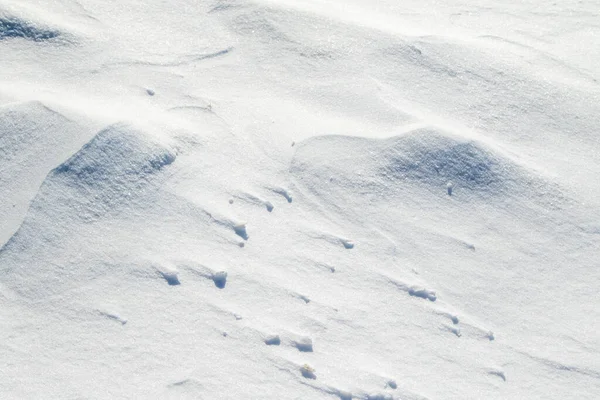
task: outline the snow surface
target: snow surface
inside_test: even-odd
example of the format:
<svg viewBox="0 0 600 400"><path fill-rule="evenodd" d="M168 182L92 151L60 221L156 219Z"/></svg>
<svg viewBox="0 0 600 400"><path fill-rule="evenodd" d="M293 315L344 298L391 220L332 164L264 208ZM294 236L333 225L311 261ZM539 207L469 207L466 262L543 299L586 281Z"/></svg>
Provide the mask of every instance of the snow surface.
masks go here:
<svg viewBox="0 0 600 400"><path fill-rule="evenodd" d="M600 21L597 1L504 1L462 2L374 0L220 0L212 1L0 0L0 399L600 399L600 71Z"/></svg>

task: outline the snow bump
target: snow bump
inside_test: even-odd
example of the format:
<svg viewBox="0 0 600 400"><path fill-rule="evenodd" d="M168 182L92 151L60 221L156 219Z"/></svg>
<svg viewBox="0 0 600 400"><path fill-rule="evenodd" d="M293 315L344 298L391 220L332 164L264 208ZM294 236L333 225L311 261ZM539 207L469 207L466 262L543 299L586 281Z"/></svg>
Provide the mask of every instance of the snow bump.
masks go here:
<svg viewBox="0 0 600 400"><path fill-rule="evenodd" d="M55 30L43 28L34 24L31 22L15 17L9 16L0 17L0 41L10 39L20 38L37 42L47 41L55 38L59 36L60 32Z"/></svg>

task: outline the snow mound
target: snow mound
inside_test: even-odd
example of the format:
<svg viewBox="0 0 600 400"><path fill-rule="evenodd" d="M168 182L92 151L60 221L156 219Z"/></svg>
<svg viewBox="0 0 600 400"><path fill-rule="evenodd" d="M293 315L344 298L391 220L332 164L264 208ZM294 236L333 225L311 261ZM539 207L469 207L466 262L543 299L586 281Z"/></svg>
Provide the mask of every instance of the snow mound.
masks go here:
<svg viewBox="0 0 600 400"><path fill-rule="evenodd" d="M598 73L591 49L598 47L593 5L496 4L436 4L390 1L271 1L223 0L149 3L135 8L130 2L1 0L0 46L6 65L0 88L0 102L39 100L0 107L0 318L2 373L0 398L141 398L409 400L439 399L592 398L600 392L598 239L599 229Z"/></svg>
<svg viewBox="0 0 600 400"><path fill-rule="evenodd" d="M425 131L395 138L386 148L382 149L382 158L383 164L379 169L379 175L394 180L401 180L406 179L416 181L425 182L434 186L443 186L449 181L471 190L481 190L486 188L496 191L502 190L513 182L519 180L519 175L524 175L515 164L499 155L492 152L476 142L463 140L446 136L434 131Z"/></svg>
<svg viewBox="0 0 600 400"><path fill-rule="evenodd" d="M20 38L37 42L49 41L50 40L56 38L62 34L59 31L37 25L32 22L12 16L0 16L0 41L9 39Z"/></svg>
<svg viewBox="0 0 600 400"><path fill-rule="evenodd" d="M469 197L476 195L495 195L522 193L533 185L543 185L542 179L529 170L498 151L480 142L431 129L419 129L402 135L382 140L378 140L354 137L328 136L312 138L299 145L291 168L292 172L304 181L329 179L329 187L338 185L350 188L371 188L377 190L384 188L394 190L408 186L416 186L433 190L445 195L450 195L458 189Z"/></svg>
<svg viewBox="0 0 600 400"><path fill-rule="evenodd" d="M7 284L26 297L39 297L45 294L54 293L76 286L80 276L87 279L112 273L120 268L147 276L149 272L147 262L136 269L118 263L107 268L103 261L80 264L72 260L66 263L67 267L54 272L53 267L28 258L24 255L29 251L55 255L59 259L72 242L86 237L91 247L100 249L102 240L110 239L115 233L110 227L110 221L117 217L131 215L133 210L140 210L151 206L158 192L155 179L164 168L175 161L176 155L175 149L151 133L125 124L117 124L105 128L96 135L76 153L49 173L32 202L20 227L0 250L0 258ZM105 239L91 230L89 237L84 233L74 234L78 226L98 226L102 220L108 225ZM177 275L166 271L162 277L171 285L178 283ZM31 273L32 269L45 272L39 276Z"/></svg>
<svg viewBox="0 0 600 400"><path fill-rule="evenodd" d="M49 205L48 209L59 209L53 205L62 204L70 209L65 212L75 213L78 217L88 220L99 218L106 212L118 212L120 205L126 203L143 194L148 185L151 176L158 173L166 166L174 162L176 157L176 151L169 145L162 143L159 139L140 130L124 124L117 124L104 129L72 157L53 170L41 188L35 206L40 209L45 204Z"/></svg>
<svg viewBox="0 0 600 400"><path fill-rule="evenodd" d="M105 129L99 133L74 156L55 169L53 176L73 187L96 187L108 185L123 186L139 181L142 177L152 174L175 161L176 155L175 151L153 139L143 133L125 125L116 125Z"/></svg>
<svg viewBox="0 0 600 400"><path fill-rule="evenodd" d="M170 146L161 142L158 138L125 124L117 124L104 129L74 155L54 169L46 178L32 203L27 216L20 229L5 246L4 251L18 237L26 233L35 235L43 232L34 232L45 226L55 218L66 224L72 219L78 219L85 222L93 221L108 213L119 213L121 206L145 195L145 191L149 186L151 176L157 174L166 166L174 162L177 152ZM48 226L48 232L53 231L53 226Z"/></svg>

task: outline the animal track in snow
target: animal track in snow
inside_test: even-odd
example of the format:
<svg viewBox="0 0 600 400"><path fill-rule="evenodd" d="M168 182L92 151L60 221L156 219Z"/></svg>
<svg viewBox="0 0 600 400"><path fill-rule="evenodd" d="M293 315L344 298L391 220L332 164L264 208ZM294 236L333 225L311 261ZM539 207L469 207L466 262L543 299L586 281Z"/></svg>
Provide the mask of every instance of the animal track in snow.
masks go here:
<svg viewBox="0 0 600 400"><path fill-rule="evenodd" d="M469 243L465 243L465 247L469 249L470 250L471 250L475 251L476 249L474 245Z"/></svg>
<svg viewBox="0 0 600 400"><path fill-rule="evenodd" d="M332 244L337 245L342 245L346 249L354 249L355 244L352 240L342 237L327 233L323 232L316 233L314 232L307 234L311 237L318 239L324 240Z"/></svg>
<svg viewBox="0 0 600 400"><path fill-rule="evenodd" d="M249 193L242 193L235 196L242 201L245 201L249 203L262 206L266 208L268 212L272 212L274 208L273 204L269 201L263 199L259 197Z"/></svg>
<svg viewBox="0 0 600 400"><path fill-rule="evenodd" d="M488 371L488 374L500 377L503 381L505 381L507 380L504 371L503 371L499 369L492 369Z"/></svg>
<svg viewBox="0 0 600 400"><path fill-rule="evenodd" d="M316 371L312 367L307 364L304 364L300 369L300 371L303 377L309 379L313 379L314 381L317 377L316 376Z"/></svg>
<svg viewBox="0 0 600 400"><path fill-rule="evenodd" d="M293 296L298 298L303 301L307 304L311 302L310 298L304 295L298 294L294 294Z"/></svg>
<svg viewBox="0 0 600 400"><path fill-rule="evenodd" d="M369 394L366 396L366 400L393 400L393 396L386 394L376 393L378 394Z"/></svg>
<svg viewBox="0 0 600 400"><path fill-rule="evenodd" d="M454 326L444 325L444 330L448 331L454 334L458 337L461 337L462 335L460 329Z"/></svg>
<svg viewBox="0 0 600 400"><path fill-rule="evenodd" d="M118 314L101 311L98 311L100 315L112 320L119 322L123 325L124 325L127 323L127 319L125 319L119 316Z"/></svg>
<svg viewBox="0 0 600 400"><path fill-rule="evenodd" d="M264 204L267 210L267 211L272 212L272 211L274 208L273 204L271 202L267 201Z"/></svg>
<svg viewBox="0 0 600 400"><path fill-rule="evenodd" d="M233 230L235 234L242 238L242 239L247 241L249 238L247 231L247 223L243 221L236 221L227 217L219 216L207 212L207 214L211 220L220 225Z"/></svg>
<svg viewBox="0 0 600 400"><path fill-rule="evenodd" d="M172 390L176 389L181 388L185 390L189 393L190 390L195 391L195 392L203 388L203 386L200 382L195 379L191 378L186 378L188 379L184 379L168 384L168 386L167 387Z"/></svg>
<svg viewBox="0 0 600 400"><path fill-rule="evenodd" d="M320 269L331 273L335 273L336 271L335 267L332 266L327 264L328 263L317 262L313 264ZM309 262L313 262L315 261L309 260Z"/></svg>
<svg viewBox="0 0 600 400"><path fill-rule="evenodd" d="M274 187L269 189L278 194L284 197L288 202L288 203L292 203L292 194L286 189L279 187Z"/></svg>
<svg viewBox="0 0 600 400"><path fill-rule="evenodd" d="M407 293L411 296L429 300L429 301L434 302L437 300L436 292L432 290L426 289L421 286L414 285L410 285L406 283L398 281L392 278L386 277L389 281L391 283L401 290Z"/></svg>
<svg viewBox="0 0 600 400"><path fill-rule="evenodd" d="M245 222L243 223L238 223L233 225L234 232L243 239L247 241L249 237L247 233L246 227L246 223Z"/></svg>
<svg viewBox="0 0 600 400"><path fill-rule="evenodd" d="M166 282L171 286L181 285L178 277L178 271L175 269L168 268L164 268L157 271L161 274L160 275L166 280Z"/></svg>
<svg viewBox="0 0 600 400"><path fill-rule="evenodd" d="M178 381L171 384L169 386L173 387L178 386L182 386L186 384L191 381L188 379L183 379L185 380Z"/></svg>
<svg viewBox="0 0 600 400"><path fill-rule="evenodd" d="M278 346L281 344L281 340L279 336L280 335L271 335L264 339L265 344L271 346L273 345Z"/></svg>
<svg viewBox="0 0 600 400"><path fill-rule="evenodd" d="M301 352L313 352L313 344L311 339L307 337L303 337L291 342L291 344L295 347Z"/></svg>
<svg viewBox="0 0 600 400"><path fill-rule="evenodd" d="M354 243L352 241L345 239L340 239L343 245L346 249L350 249L354 248Z"/></svg>
<svg viewBox="0 0 600 400"><path fill-rule="evenodd" d="M441 315L448 318L452 321L453 324L457 325L460 321L457 315L453 314L449 312L439 311L440 312L436 312L436 314Z"/></svg>
<svg viewBox="0 0 600 400"><path fill-rule="evenodd" d="M448 324L444 324L445 328L449 331L459 336L465 335L474 338L481 339L485 338L492 342L495 338L493 332L485 328L480 326L472 321L468 320L462 320L456 315L452 313L445 311L440 311L436 313L443 316L451 320L454 325L454 328ZM459 323L462 328L459 328Z"/></svg>
<svg viewBox="0 0 600 400"><path fill-rule="evenodd" d="M412 296L417 297L429 300L433 302L435 302L437 299L435 291L434 291L419 287L413 287L408 289L408 292L410 296Z"/></svg>
<svg viewBox="0 0 600 400"><path fill-rule="evenodd" d="M207 267L199 264L191 263L186 263L182 265L181 264L180 268L188 270L194 274L203 278L212 280L216 287L220 289L224 289L226 285L227 281L228 273L225 271L214 271Z"/></svg>
<svg viewBox="0 0 600 400"><path fill-rule="evenodd" d="M449 323L444 324L445 329L459 336L467 336L478 340L485 339L489 341L494 341L495 339L494 333L484 328L479 326L471 321L459 320L458 317L452 314L444 312L440 314L450 319L454 325L447 324Z"/></svg>
<svg viewBox="0 0 600 400"><path fill-rule="evenodd" d="M335 273L336 271L335 267L329 266L323 266L328 270L330 271L328 272Z"/></svg>
<svg viewBox="0 0 600 400"><path fill-rule="evenodd" d="M216 287L220 289L226 288L225 287L227 278L227 272L223 271L218 271L220 272L217 272L212 275L212 279Z"/></svg>

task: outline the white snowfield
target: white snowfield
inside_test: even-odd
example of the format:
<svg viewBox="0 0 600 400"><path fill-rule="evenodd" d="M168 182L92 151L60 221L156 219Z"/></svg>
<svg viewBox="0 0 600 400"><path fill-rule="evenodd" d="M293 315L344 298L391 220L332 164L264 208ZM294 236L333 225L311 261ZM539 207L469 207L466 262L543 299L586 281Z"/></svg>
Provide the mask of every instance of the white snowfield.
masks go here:
<svg viewBox="0 0 600 400"><path fill-rule="evenodd" d="M0 399L562 399L600 399L600 22L598 1L509 1L461 2L377 0L0 0Z"/></svg>

